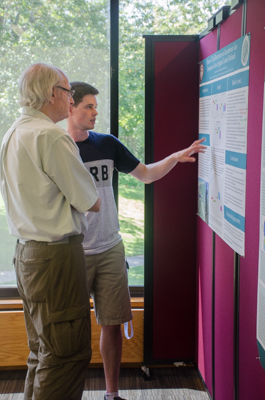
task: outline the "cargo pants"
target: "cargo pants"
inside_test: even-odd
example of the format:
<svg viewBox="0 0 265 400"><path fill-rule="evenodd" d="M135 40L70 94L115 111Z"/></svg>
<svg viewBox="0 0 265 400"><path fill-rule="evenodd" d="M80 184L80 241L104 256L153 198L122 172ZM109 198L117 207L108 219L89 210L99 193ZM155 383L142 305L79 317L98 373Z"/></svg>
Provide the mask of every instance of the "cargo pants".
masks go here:
<svg viewBox="0 0 265 400"><path fill-rule="evenodd" d="M28 368L25 384L24 400L81 400L88 367L91 356L91 340L90 307L89 296L85 268L84 252L82 247L83 235L70 236L67 242L55 242L51 243L34 241L28 241L24 244L18 241L16 247L14 262L17 278L17 287L23 301L24 314L30 352L27 362Z"/></svg>

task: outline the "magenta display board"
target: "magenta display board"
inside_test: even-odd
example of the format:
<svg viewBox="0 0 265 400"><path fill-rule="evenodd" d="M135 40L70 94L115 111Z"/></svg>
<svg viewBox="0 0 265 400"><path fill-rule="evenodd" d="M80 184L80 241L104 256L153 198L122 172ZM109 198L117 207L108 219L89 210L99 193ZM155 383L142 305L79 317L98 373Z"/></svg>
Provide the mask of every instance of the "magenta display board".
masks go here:
<svg viewBox="0 0 265 400"><path fill-rule="evenodd" d="M197 283L198 287L197 291L199 296L197 301L199 305L198 310L198 367L207 386L208 390L212 393L212 230L199 217L197 221L198 226L197 231L197 256L198 278ZM201 39L199 45L199 62L212 54L217 51L217 31L215 31Z"/></svg>
<svg viewBox="0 0 265 400"><path fill-rule="evenodd" d="M153 356L155 360L176 359L195 359L196 273L196 211L197 163L190 164L179 164L164 178L154 183L154 254L153 277ZM197 91L193 89L197 86L197 52L198 42L155 42L155 69L154 140L154 161L158 161L174 152L189 146L197 137L198 110L197 105Z"/></svg>
<svg viewBox="0 0 265 400"><path fill-rule="evenodd" d="M248 125L246 197L246 222L245 257L240 259L240 290L239 349L239 400L246 400L253 399L261 400L265 398L265 372L258 359L258 351L256 338L257 285L258 263L259 228L259 203L261 148L263 94L265 63L265 54L263 50L265 46L265 5L263 0L248 0L246 10L246 32L251 34L250 68L249 73L249 102ZM233 357L234 345L233 341L234 279L234 253L216 234L215 254L215 400L234 400L234 384ZM209 390L212 394L211 357L211 320L210 307L204 299L210 300L212 291L211 283L211 259L208 251L211 245L209 229L204 222L198 221L197 239L198 251L198 358L198 366ZM241 6L225 21L220 26L220 49L238 39L241 35L243 5ZM216 51L217 43L217 28L200 41L200 60ZM205 341L205 337L209 338L209 342Z"/></svg>
<svg viewBox="0 0 265 400"><path fill-rule="evenodd" d="M197 210L197 177L196 164L179 165L164 178L154 184L154 210L153 315L153 358L159 360L192 357L197 361L199 370L211 394L214 390L214 400L235 400L234 345L234 263L236 255L231 248L216 235L214 252L215 270L215 308L212 310L212 287L213 234L210 228L198 217L194 224L194 216ZM199 41L199 58L196 43L156 42L155 46L154 139L154 157L156 162L174 151L188 146L192 140L197 139L198 131L194 131L198 122L198 84L199 62L217 51L219 42L220 49L239 39L243 33L251 33L250 59L247 149L246 207L245 238L245 257L240 257L239 336L239 400L265 400L265 371L260 364L256 336L257 293L258 273L261 147L262 137L262 119L265 65L265 0L247 0L219 26ZM197 326L188 318L194 312ZM214 338L212 334L212 311L214 311ZM213 354L212 349L213 338L215 343Z"/></svg>
<svg viewBox="0 0 265 400"><path fill-rule="evenodd" d="M234 323L233 314L234 308L233 287L234 283L233 276L234 270L233 266L234 258L234 254L230 247L226 244L216 234L215 239L215 308L214 312L215 318L215 352L214 356L215 382L215 393L216 399L233 399L233 387L234 383L233 378L233 321ZM204 260L198 256L198 262L199 274L204 276L205 281L198 281L199 288L199 292L202 291L201 285L207 288L211 287L204 296L209 298L210 306L201 309L199 316L199 334L198 339L200 344L204 336L210 337L212 333L212 288L211 283L212 277L212 259ZM241 8L231 15L220 27L220 48L224 47L234 41L240 38L241 34L242 10ZM198 355L198 365L202 375L211 394L213 394L212 369L212 341L208 341L205 345L204 349ZM217 45L217 29L216 29L200 41L200 61L214 53L218 50ZM212 249L212 236L210 241L204 236L207 231L206 224L198 221L200 227L200 235L198 235L198 249L206 247Z"/></svg>
<svg viewBox="0 0 265 400"><path fill-rule="evenodd" d="M198 217L197 232L197 240L198 244L203 243L208 243L207 247L204 245L202 246L198 245L197 250L197 287L198 285L197 294L198 298L197 300L198 308L197 312L198 324L198 331L197 335L198 341L197 362L199 370L203 378L207 385L209 391L212 393L212 332L211 328L212 324L211 315L212 317L212 232L208 225L199 218Z"/></svg>
<svg viewBox="0 0 265 400"><path fill-rule="evenodd" d="M265 54L263 50L265 47L265 5L263 0L249 0L247 6L247 19L246 30L251 33L250 73L249 78L249 105L248 128L248 151L247 174L246 213L246 257L241 261L240 314L240 373L239 377L240 383L240 399L244 400L248 398L259 399L264 398L265 388L265 371L262 367L258 359L258 353L256 337L257 290L258 273L259 229L259 202L261 155L262 127L263 95L263 88L265 68ZM257 192L257 196L252 195Z"/></svg>

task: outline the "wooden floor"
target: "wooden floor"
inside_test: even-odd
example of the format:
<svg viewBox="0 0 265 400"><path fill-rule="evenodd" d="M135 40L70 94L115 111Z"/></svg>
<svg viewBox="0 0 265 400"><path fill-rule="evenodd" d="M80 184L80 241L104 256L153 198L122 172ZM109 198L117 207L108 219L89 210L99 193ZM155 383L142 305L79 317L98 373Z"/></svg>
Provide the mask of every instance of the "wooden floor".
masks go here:
<svg viewBox="0 0 265 400"><path fill-rule="evenodd" d="M161 400L179 399L184 400L210 400L210 399L199 376L196 368L192 366L186 367L162 367L150 369L150 379L142 372L141 368L122 368L120 375L120 395L130 400L146 400L150 399ZM26 370L20 370L12 371L3 369L0 373L0 400L23 400L24 378L25 380ZM105 387L103 368L90 368L89 367L82 400L93 399L103 400Z"/></svg>

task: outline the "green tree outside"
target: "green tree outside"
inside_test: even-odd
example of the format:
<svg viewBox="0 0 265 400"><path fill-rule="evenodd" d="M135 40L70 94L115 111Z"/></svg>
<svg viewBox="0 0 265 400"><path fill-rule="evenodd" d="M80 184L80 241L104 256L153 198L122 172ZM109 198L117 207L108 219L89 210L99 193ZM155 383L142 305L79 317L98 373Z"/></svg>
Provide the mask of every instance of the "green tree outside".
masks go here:
<svg viewBox="0 0 265 400"><path fill-rule="evenodd" d="M89 1L81 0L2 0L0 4L0 58L1 62L0 77L1 96L0 101L0 143L3 136L20 113L20 109L17 104L18 80L23 70L29 65L36 62L43 62L55 65L63 70L71 80L79 80L86 81L97 87L102 95L98 97L99 107L98 131L109 133L109 77L110 65L109 20L109 0L103 0ZM0 260L0 285L15 284L15 279L11 280L8 273L14 271L12 260L16 239L9 235L7 225L4 205L0 194L0 241L1 245ZM60 124L65 128L65 122Z"/></svg>
<svg viewBox="0 0 265 400"><path fill-rule="evenodd" d="M7 130L19 115L20 110L17 104L17 86L19 77L24 68L35 62L46 62L57 66L65 72L71 80L79 80L86 81L98 88L99 115L96 130L100 132L109 133L109 82L110 60L109 15L110 7L109 0L2 0L0 4L0 58L1 62L0 77L1 96L0 101L0 141ZM144 161L144 34L195 34L203 31L207 24L207 20L227 1L223 0L140 0L134 1L120 0L119 97L119 138L140 160ZM131 211L129 216L124 212L120 215L121 229L128 255L143 255L143 219L144 185L130 176L120 174L120 203L127 204ZM3 202L0 197L0 241L1 245L0 260L0 271L12 270L12 257L16 239L10 236L8 232ZM139 266L140 272L131 280L129 284L143 283L143 266ZM142 211L142 219L138 218Z"/></svg>
<svg viewBox="0 0 265 400"><path fill-rule="evenodd" d="M120 42L119 97L119 139L144 163L144 97L145 57L145 41L142 35L189 35L201 33L207 26L208 19L224 5L229 2L224 0L204 0L200 1L194 0L155 0L151 1L145 0L132 1L128 0L120 0ZM129 176L120 173L119 182L119 195L121 233L124 241L127 256L144 254L144 234L143 225L139 225L138 219L140 208L142 213L142 222L144 218L144 207L140 207L136 200L140 198L144 201L144 184ZM139 285L139 281L143 283L143 265L136 268L132 268L129 273L129 281L131 285ZM131 198L131 220L125 217L124 205L127 198Z"/></svg>

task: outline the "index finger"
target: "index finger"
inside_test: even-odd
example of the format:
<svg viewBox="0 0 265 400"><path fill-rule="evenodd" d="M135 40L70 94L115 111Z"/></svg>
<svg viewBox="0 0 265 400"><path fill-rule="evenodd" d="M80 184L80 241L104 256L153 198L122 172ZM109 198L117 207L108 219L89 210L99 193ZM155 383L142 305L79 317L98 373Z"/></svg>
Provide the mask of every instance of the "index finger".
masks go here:
<svg viewBox="0 0 265 400"><path fill-rule="evenodd" d="M205 141L207 139L205 138L201 138L203 139L199 139L194 142L194 144L197 143L195 144L199 144Z"/></svg>

